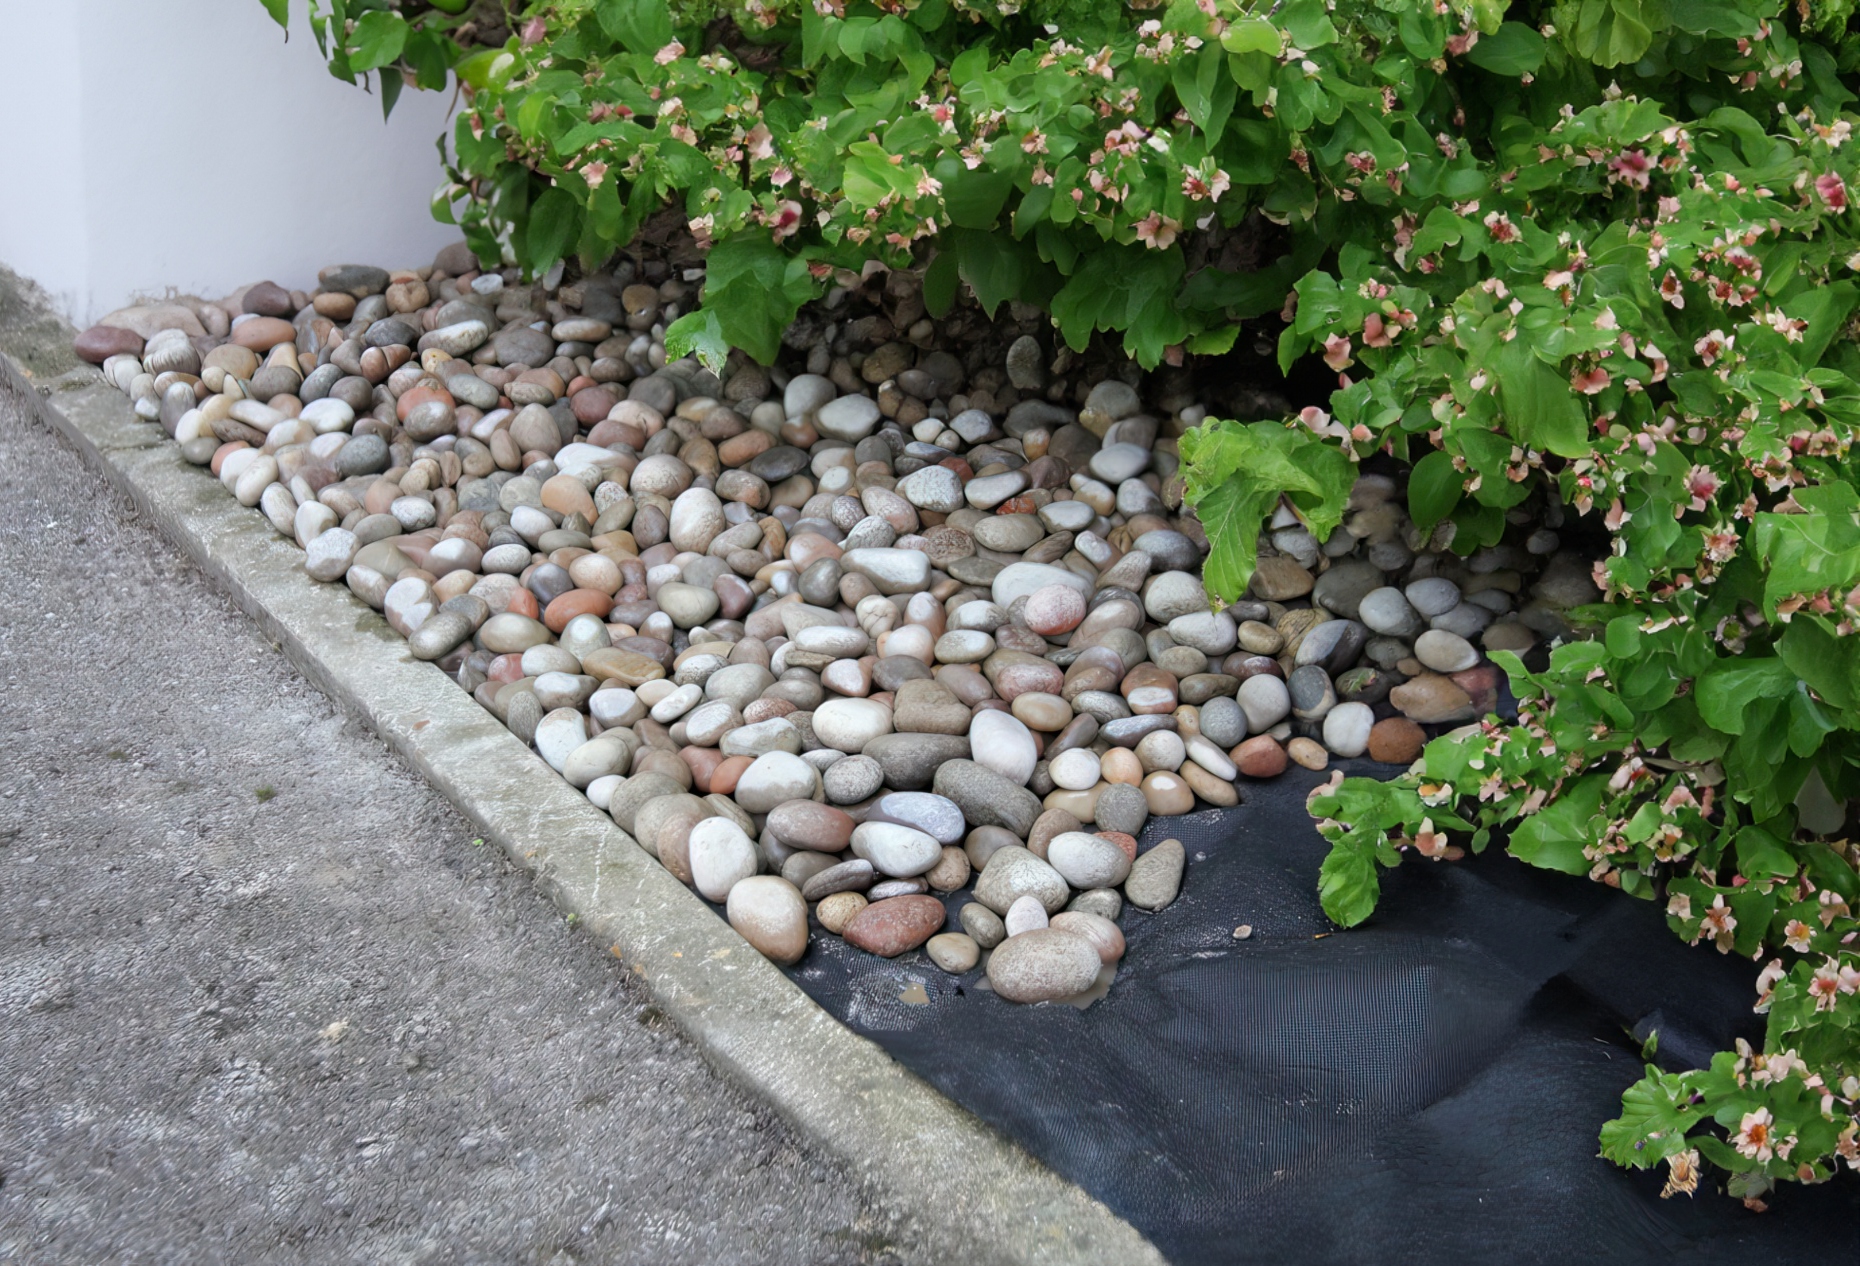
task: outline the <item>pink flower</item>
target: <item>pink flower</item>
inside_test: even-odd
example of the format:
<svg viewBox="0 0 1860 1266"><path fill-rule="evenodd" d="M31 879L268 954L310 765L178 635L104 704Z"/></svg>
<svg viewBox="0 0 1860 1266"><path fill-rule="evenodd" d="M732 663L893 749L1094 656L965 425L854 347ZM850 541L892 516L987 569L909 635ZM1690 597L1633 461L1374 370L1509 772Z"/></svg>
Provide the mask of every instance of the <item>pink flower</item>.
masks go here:
<svg viewBox="0 0 1860 1266"><path fill-rule="evenodd" d="M1660 286L1660 293L1662 298L1677 309L1683 309L1685 301L1680 281L1675 272L1669 269L1662 280Z"/></svg>
<svg viewBox="0 0 1860 1266"><path fill-rule="evenodd" d="M581 174L591 190L599 187L603 182L609 168L606 163L598 161L591 161L582 165L580 169Z"/></svg>
<svg viewBox="0 0 1860 1266"><path fill-rule="evenodd" d="M1136 224L1136 237L1151 249L1165 249L1174 242L1181 225L1157 212L1152 212Z"/></svg>
<svg viewBox="0 0 1860 1266"><path fill-rule="evenodd" d="M1816 970L1810 980L1809 991L1817 1011L1831 1010L1835 1007L1840 991L1840 975L1831 959L1828 964Z"/></svg>
<svg viewBox="0 0 1860 1266"><path fill-rule="evenodd" d="M1611 379L1607 370L1599 366L1586 372L1578 368L1572 371L1571 381L1572 389L1582 394L1593 395L1605 390L1610 384Z"/></svg>
<svg viewBox="0 0 1860 1266"><path fill-rule="evenodd" d="M1710 367L1724 354L1730 349L1733 340L1721 330L1715 329L1696 341L1694 349L1706 367Z"/></svg>
<svg viewBox="0 0 1860 1266"><path fill-rule="evenodd" d="M520 37L522 45L531 46L541 42L547 37L548 28L543 18L539 16L526 23L522 29Z"/></svg>
<svg viewBox="0 0 1860 1266"><path fill-rule="evenodd" d="M778 204L772 227L775 240L780 241L798 232L801 222L803 208L798 201L786 200Z"/></svg>
<svg viewBox="0 0 1860 1266"><path fill-rule="evenodd" d="M1380 313L1371 313L1365 319L1363 330L1363 341L1366 347L1385 348L1392 346L1392 338L1387 332L1386 322Z"/></svg>
<svg viewBox="0 0 1860 1266"><path fill-rule="evenodd" d="M1830 209L1837 212L1845 210L1847 206L1847 191L1844 181L1836 174L1826 174L1817 178L1815 182L1816 191L1826 206Z"/></svg>
<svg viewBox="0 0 1860 1266"><path fill-rule="evenodd" d="M1732 1142L1740 1153L1766 1164L1774 1155L1774 1141L1772 1136L1773 1116L1766 1108L1760 1108L1743 1116L1738 1132L1733 1136Z"/></svg>
<svg viewBox="0 0 1860 1266"><path fill-rule="evenodd" d="M1716 494L1722 483L1716 473L1700 465L1693 465L1685 476L1685 488L1691 499L1690 508L1696 511L1702 511Z"/></svg>
<svg viewBox="0 0 1860 1266"><path fill-rule="evenodd" d="M1495 211L1487 214L1484 218L1483 223L1490 233L1493 240L1499 243L1508 243L1517 241L1520 237L1519 231L1506 215Z"/></svg>
<svg viewBox="0 0 1860 1266"><path fill-rule="evenodd" d="M1737 926L1737 921L1732 911L1725 906L1723 896L1718 895L1709 909L1704 913L1696 940L1711 937L1721 952L1728 952L1733 942L1733 934Z"/></svg>
<svg viewBox="0 0 1860 1266"><path fill-rule="evenodd" d="M1804 953L1809 951L1814 930L1812 926L1798 919L1791 919L1785 927L1785 943L1790 949Z"/></svg>
<svg viewBox="0 0 1860 1266"><path fill-rule="evenodd" d="M653 59L659 66L665 66L681 57L686 51L682 43L674 39L655 53Z"/></svg>
<svg viewBox="0 0 1860 1266"><path fill-rule="evenodd" d="M772 158L774 154L771 131L764 122L759 122L745 137L751 158L761 160Z"/></svg>
<svg viewBox="0 0 1860 1266"><path fill-rule="evenodd" d="M1352 344L1348 338L1340 335L1331 335L1325 341L1324 361L1331 369L1340 372L1347 368L1352 362Z"/></svg>
<svg viewBox="0 0 1860 1266"><path fill-rule="evenodd" d="M1635 188L1644 190L1648 187L1652 164L1645 152L1638 149L1630 149L1608 163L1612 180L1628 184Z"/></svg>

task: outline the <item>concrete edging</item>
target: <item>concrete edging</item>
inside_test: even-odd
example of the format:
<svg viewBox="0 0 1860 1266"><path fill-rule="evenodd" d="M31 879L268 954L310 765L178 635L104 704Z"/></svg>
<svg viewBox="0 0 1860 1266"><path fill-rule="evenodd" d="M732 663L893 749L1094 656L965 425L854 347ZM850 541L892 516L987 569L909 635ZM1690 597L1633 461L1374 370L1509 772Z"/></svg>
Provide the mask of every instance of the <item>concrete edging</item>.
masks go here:
<svg viewBox="0 0 1860 1266"><path fill-rule="evenodd" d="M911 1231L925 1259L996 1263L1162 1263L1166 1259L1134 1228L831 1017L548 767L433 665L414 660L383 618L340 586L315 583L302 571L300 551L280 537L260 512L240 506L209 473L186 462L158 425L137 419L124 397L87 366L45 382L14 357L14 340L0 337L0 384L13 390L250 616L319 690L372 729L540 883L555 904L608 946L715 1068L770 1104L803 1135L835 1155L878 1191Z"/></svg>

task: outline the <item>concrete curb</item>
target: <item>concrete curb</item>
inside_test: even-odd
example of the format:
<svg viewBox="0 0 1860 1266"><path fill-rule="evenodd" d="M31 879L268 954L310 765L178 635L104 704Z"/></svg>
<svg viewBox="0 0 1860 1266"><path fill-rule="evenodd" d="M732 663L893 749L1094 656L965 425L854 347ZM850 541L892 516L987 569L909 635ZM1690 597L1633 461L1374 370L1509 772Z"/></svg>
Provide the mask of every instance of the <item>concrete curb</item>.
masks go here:
<svg viewBox="0 0 1860 1266"><path fill-rule="evenodd" d="M14 357L17 345L0 330L0 384L16 392L238 604L324 693L375 731L543 886L552 899L620 959L713 1066L771 1104L801 1133L838 1157L881 1194L912 1232L911 1257L979 1263L1160 1263L1165 1260L1135 1229L833 1019L783 975L435 667L414 660L384 620L341 587L313 582L301 570L301 555L256 511L241 507L207 472L186 463L158 425L137 420L123 396L86 366L45 381Z"/></svg>

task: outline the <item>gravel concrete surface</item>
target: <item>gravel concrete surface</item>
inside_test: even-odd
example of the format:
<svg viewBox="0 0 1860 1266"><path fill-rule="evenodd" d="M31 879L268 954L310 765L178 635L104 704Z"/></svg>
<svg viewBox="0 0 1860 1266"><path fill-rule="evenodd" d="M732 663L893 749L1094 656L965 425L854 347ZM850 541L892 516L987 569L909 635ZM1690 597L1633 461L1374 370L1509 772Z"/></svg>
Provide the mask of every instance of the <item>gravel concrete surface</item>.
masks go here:
<svg viewBox="0 0 1860 1266"><path fill-rule="evenodd" d="M0 1262L419 1262L450 1263L701 1262L886 1263L900 1260L895 1221L841 1167L803 1145L772 1113L714 1075L602 948L570 928L529 882L372 736L347 723L235 610L10 396L0 394L0 940Z"/></svg>

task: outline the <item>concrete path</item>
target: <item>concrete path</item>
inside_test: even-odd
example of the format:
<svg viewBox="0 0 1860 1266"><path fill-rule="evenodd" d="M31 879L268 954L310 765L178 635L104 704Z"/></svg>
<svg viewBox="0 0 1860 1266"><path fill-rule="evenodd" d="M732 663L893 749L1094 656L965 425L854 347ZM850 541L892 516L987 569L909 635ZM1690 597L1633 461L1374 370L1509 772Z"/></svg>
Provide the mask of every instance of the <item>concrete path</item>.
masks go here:
<svg viewBox="0 0 1860 1266"><path fill-rule="evenodd" d="M350 725L225 601L0 389L0 1263L278 1262L353 1263L880 1263L911 1259L870 1193L707 1067L589 938L575 934L533 886L374 738Z"/></svg>

